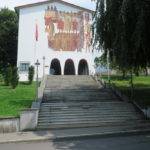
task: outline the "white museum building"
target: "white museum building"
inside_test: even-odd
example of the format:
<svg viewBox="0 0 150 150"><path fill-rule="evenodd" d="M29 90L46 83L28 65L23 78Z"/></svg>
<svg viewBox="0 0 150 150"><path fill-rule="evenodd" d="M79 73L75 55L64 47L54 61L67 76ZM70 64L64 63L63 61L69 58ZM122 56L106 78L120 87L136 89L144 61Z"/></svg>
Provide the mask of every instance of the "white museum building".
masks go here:
<svg viewBox="0 0 150 150"><path fill-rule="evenodd" d="M40 78L44 75L91 75L95 73L95 69L94 60L100 53L92 47L92 32L91 28L93 15L93 10L88 9L75 4L70 3L62 0L49 0L45 1L16 7L16 11L19 11L18 52L18 56L17 63L19 70L19 75L20 81L26 81L28 78L28 69L30 65L35 66L35 62L38 60L40 62L39 71L39 76Z"/></svg>

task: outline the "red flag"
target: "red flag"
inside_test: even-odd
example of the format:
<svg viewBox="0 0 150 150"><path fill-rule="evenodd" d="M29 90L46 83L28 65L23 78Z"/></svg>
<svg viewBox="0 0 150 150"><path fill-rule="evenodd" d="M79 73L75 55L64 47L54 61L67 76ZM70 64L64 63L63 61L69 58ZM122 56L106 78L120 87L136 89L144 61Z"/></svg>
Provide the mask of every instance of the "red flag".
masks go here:
<svg viewBox="0 0 150 150"><path fill-rule="evenodd" d="M35 36L35 40L38 41L39 34L38 31L38 24L36 23Z"/></svg>

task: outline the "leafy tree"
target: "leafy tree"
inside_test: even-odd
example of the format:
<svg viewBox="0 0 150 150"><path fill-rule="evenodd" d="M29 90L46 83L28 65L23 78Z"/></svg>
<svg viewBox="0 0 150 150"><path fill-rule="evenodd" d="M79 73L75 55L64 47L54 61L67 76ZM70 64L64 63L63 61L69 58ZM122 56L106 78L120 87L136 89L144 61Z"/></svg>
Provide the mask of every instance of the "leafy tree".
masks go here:
<svg viewBox="0 0 150 150"><path fill-rule="evenodd" d="M13 11L10 10L6 8L4 8L0 10L0 72L4 71L7 66L8 68L8 64L12 65L10 66L14 66L16 65L17 55L17 43L18 25L18 18L17 14Z"/></svg>
<svg viewBox="0 0 150 150"><path fill-rule="evenodd" d="M149 63L150 59L150 55L149 46L150 48L149 36L150 28L149 30L150 20L150 8L150 4L148 1L136 0L106 0L106 4L104 6L104 0L98 0L97 2L97 6L95 16L94 26L96 29L94 30L94 34L95 38L94 39L96 44L98 43L102 48L103 46L103 52L106 53L110 52L110 59L111 63L114 59L117 64L118 64L120 68L129 70L133 72L134 70L138 70L138 68L143 67L145 68Z"/></svg>
<svg viewBox="0 0 150 150"><path fill-rule="evenodd" d="M29 68L28 75L29 84L33 84L32 83L34 76L34 66L30 66Z"/></svg>
<svg viewBox="0 0 150 150"><path fill-rule="evenodd" d="M150 4L148 0L105 0L106 3L104 5L104 0L97 0L97 6L95 16L94 25L95 29L93 34L95 38L94 44L99 44L99 47L102 47L105 58L109 52L110 56L110 61L112 64L114 61L125 74L126 69L131 73L131 79L130 83L133 90L133 73L138 74L140 68L147 68L150 63L150 36Z"/></svg>

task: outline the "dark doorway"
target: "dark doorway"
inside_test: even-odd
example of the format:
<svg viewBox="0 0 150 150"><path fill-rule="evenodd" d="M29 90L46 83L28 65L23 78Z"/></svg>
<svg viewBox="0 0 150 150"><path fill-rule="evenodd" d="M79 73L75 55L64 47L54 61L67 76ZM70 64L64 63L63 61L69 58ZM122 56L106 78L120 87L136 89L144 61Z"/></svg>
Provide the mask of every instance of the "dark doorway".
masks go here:
<svg viewBox="0 0 150 150"><path fill-rule="evenodd" d="M65 62L64 75L75 75L75 71L74 62L70 59L69 59Z"/></svg>
<svg viewBox="0 0 150 150"><path fill-rule="evenodd" d="M50 74L53 75L61 75L61 70L60 61L57 59L53 59L51 63L50 70Z"/></svg>
<svg viewBox="0 0 150 150"><path fill-rule="evenodd" d="M78 75L89 75L89 70L88 66L87 61L83 59L84 60L80 60L78 68Z"/></svg>

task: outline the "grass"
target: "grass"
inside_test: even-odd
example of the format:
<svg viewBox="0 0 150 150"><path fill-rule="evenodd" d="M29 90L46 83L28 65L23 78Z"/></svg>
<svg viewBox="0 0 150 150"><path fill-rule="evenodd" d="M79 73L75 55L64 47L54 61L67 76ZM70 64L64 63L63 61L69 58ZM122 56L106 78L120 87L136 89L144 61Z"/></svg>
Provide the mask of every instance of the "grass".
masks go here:
<svg viewBox="0 0 150 150"><path fill-rule="evenodd" d="M8 86L4 86L0 81L0 118L9 117L18 117L21 110L26 108L30 108L33 101L35 97L35 83L34 83L31 85L29 85L25 82L20 82L17 88L15 89L10 89L12 88Z"/></svg>
<svg viewBox="0 0 150 150"><path fill-rule="evenodd" d="M143 76L135 77L134 75L133 81L134 85L134 89L133 98L140 106L144 108L146 107L150 107L150 76ZM115 85L122 93L126 95L130 98L131 94L130 86L129 81L130 81L130 77L126 77L125 79L122 79L122 76L111 76L111 83ZM102 76L102 77L107 83L107 76Z"/></svg>

